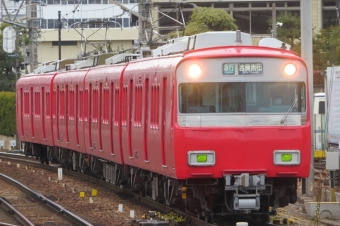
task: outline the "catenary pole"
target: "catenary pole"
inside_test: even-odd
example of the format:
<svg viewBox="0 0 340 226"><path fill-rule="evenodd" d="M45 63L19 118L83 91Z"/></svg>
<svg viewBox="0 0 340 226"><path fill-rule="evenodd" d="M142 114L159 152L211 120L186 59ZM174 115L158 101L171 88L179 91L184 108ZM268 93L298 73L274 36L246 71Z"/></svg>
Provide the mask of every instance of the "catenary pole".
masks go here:
<svg viewBox="0 0 340 226"><path fill-rule="evenodd" d="M308 0L300 0L301 27L301 54L303 59L306 63L308 71L308 81L309 93L310 113L311 133L312 137L311 148L311 162L310 173L309 177L305 180L306 186L305 186L307 191L302 191L309 196L313 196L313 191L312 187L314 180L314 160L313 156L314 151L313 140L314 139L313 134L313 95L313 67L312 34L312 1Z"/></svg>
<svg viewBox="0 0 340 226"><path fill-rule="evenodd" d="M58 48L59 56L59 60L61 60L61 30L62 26L61 17L61 11L58 11Z"/></svg>

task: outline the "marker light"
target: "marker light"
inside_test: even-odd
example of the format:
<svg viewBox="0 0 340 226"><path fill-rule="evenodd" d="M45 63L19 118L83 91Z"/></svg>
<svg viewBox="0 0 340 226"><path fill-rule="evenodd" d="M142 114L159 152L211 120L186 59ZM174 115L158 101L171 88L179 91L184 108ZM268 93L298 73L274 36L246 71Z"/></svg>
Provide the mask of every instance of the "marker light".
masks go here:
<svg viewBox="0 0 340 226"><path fill-rule="evenodd" d="M301 160L300 157L300 151L298 150L274 150L274 164L277 165L299 165Z"/></svg>
<svg viewBox="0 0 340 226"><path fill-rule="evenodd" d="M207 155L205 154L201 154L203 155L197 155L197 160L196 158L197 162L207 162Z"/></svg>
<svg viewBox="0 0 340 226"><path fill-rule="evenodd" d="M281 157L281 161L284 162L291 162L292 160L292 154L282 154Z"/></svg>
<svg viewBox="0 0 340 226"><path fill-rule="evenodd" d="M289 76L293 76L296 72L297 70L295 65L293 64L289 64L285 65L284 69L284 73Z"/></svg>
<svg viewBox="0 0 340 226"><path fill-rule="evenodd" d="M197 64L192 64L189 68L189 75L191 78L195 78L199 77L199 76L201 73L201 67Z"/></svg>
<svg viewBox="0 0 340 226"><path fill-rule="evenodd" d="M188 154L188 165L191 166L211 166L215 165L215 161L216 161L215 157L215 153L214 151L206 150L202 150L200 151L189 151Z"/></svg>

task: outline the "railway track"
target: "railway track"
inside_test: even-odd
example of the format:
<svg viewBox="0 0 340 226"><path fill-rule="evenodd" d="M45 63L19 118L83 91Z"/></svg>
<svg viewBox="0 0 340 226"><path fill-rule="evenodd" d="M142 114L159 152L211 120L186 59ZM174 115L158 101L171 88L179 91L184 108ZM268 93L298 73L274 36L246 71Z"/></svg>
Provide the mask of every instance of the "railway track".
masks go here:
<svg viewBox="0 0 340 226"><path fill-rule="evenodd" d="M222 218L217 221L213 224L209 224L202 220L198 219L194 216L185 212L175 209L171 208L160 203L143 197L139 195L128 190L123 189L101 180L87 175L72 171L64 170L63 174L71 176L76 177L80 180L89 182L90 183L94 183L101 187L106 188L113 192L124 199L128 198L137 205L146 206L150 209L160 212L160 216L157 221L155 217L151 222L149 218L132 223L129 225L141 225L145 224L150 223L154 224L166 221L170 223L167 225L206 226L215 225L222 226L235 226L236 222L243 221L247 221L249 224L249 226L265 225L247 218L242 218L226 223L226 218ZM31 167L35 167L48 170L53 171L57 173L59 165L46 165L42 164L34 158L23 156L25 155L17 155L2 153L0 153L0 160L2 159L3 162L10 162L14 164L22 164L23 166L28 165ZM174 217L169 217L170 214ZM271 224L264 224L267 225L273 225Z"/></svg>
<svg viewBox="0 0 340 226"><path fill-rule="evenodd" d="M124 198L129 197L130 200L142 206L146 206L153 210L160 211L163 216L171 212L175 213L177 217L179 214L182 218L186 219L186 225L193 225L198 226L205 225L210 225L205 222L194 217L188 214L163 205L163 204L154 201L146 198L144 198L137 194L122 188L114 186L111 184L88 175L82 174L73 171L65 170L64 169L63 174L71 176L76 177L81 180L97 184L98 186L109 189L115 193L119 196ZM10 154L0 153L0 159L3 159L3 161L8 161L19 164L25 165L29 165L57 172L59 165L44 165L37 161L33 158L27 157L23 155L18 154L12 155L14 154ZM144 221L147 222L147 219Z"/></svg>
<svg viewBox="0 0 340 226"><path fill-rule="evenodd" d="M92 224L86 221L80 217L69 211L58 204L52 201L43 195L36 192L12 178L7 176L3 174L0 174L1 193L6 197L1 200L2 207L21 225L43 225L49 222L58 225L78 225L91 226Z"/></svg>

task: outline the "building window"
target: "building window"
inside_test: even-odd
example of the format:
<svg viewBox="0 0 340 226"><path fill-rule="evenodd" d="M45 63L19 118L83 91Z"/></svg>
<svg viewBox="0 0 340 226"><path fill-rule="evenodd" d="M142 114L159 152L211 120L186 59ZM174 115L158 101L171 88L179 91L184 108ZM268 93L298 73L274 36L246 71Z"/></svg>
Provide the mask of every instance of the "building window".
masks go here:
<svg viewBox="0 0 340 226"><path fill-rule="evenodd" d="M251 34L266 34L270 33L269 28L268 20L272 17L272 12L270 11L251 11Z"/></svg>
<svg viewBox="0 0 340 226"><path fill-rule="evenodd" d="M61 46L77 46L77 41L61 41ZM52 46L59 46L59 41L52 41Z"/></svg>
<svg viewBox="0 0 340 226"><path fill-rule="evenodd" d="M233 14L233 16L235 20L236 25L237 25L239 30L246 33L250 33L250 11L234 11Z"/></svg>
<svg viewBox="0 0 340 226"><path fill-rule="evenodd" d="M287 7L300 7L300 1L295 1L297 2L287 2Z"/></svg>
<svg viewBox="0 0 340 226"><path fill-rule="evenodd" d="M234 7L237 8L248 8L249 7L249 3L234 3Z"/></svg>
<svg viewBox="0 0 340 226"><path fill-rule="evenodd" d="M55 29L56 28L55 25L55 20L53 19L49 19L47 20L48 22L48 29Z"/></svg>
<svg viewBox="0 0 340 226"><path fill-rule="evenodd" d="M130 22L130 18L123 18L123 27L129 27Z"/></svg>
<svg viewBox="0 0 340 226"><path fill-rule="evenodd" d="M223 3L225 2L221 3L214 3L214 8L229 8L229 3Z"/></svg>
<svg viewBox="0 0 340 226"><path fill-rule="evenodd" d="M335 0L323 0L323 6L336 6L336 4Z"/></svg>

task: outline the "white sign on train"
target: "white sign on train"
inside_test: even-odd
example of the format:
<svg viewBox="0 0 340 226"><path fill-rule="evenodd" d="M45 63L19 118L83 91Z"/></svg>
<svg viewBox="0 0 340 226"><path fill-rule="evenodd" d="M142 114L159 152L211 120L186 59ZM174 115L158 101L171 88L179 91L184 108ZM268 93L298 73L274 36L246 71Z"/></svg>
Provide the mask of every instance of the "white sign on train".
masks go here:
<svg viewBox="0 0 340 226"><path fill-rule="evenodd" d="M4 141L2 140L0 140L0 147L4 147Z"/></svg>

